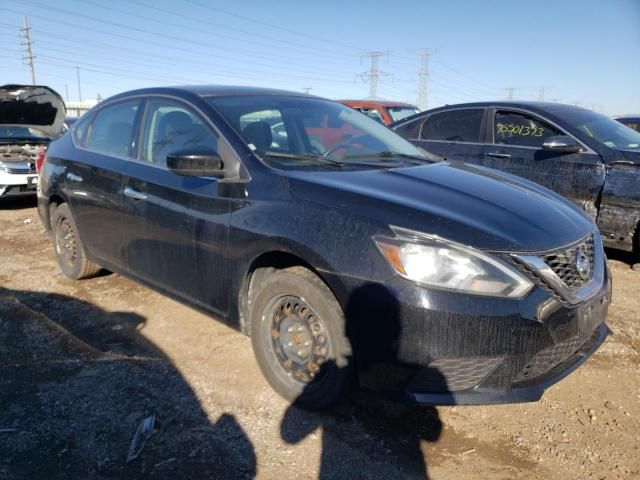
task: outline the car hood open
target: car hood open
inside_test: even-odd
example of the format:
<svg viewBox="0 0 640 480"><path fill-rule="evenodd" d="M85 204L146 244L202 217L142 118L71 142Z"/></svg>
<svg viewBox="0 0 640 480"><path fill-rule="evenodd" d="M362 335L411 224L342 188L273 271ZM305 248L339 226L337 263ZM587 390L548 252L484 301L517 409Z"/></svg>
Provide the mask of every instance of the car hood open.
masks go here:
<svg viewBox="0 0 640 480"><path fill-rule="evenodd" d="M481 249L499 251L537 252L562 247L582 238L596 227L581 211L558 195L529 181L490 169L457 162L441 162L425 166L362 171L315 173L288 172L292 193L299 198L314 201L335 208L353 210L354 214L387 223L436 235Z"/></svg>
<svg viewBox="0 0 640 480"><path fill-rule="evenodd" d="M5 85L0 87L0 125L17 125L39 129L51 137L59 135L62 130L66 113L66 108L62 97L56 92L50 88L45 86L19 85Z"/></svg>

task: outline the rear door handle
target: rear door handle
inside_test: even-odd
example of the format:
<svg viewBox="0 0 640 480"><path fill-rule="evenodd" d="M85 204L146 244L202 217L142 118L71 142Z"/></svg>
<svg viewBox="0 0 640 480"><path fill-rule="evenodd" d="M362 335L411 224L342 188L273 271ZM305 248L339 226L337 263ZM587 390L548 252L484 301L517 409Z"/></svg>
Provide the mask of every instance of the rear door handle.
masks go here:
<svg viewBox="0 0 640 480"><path fill-rule="evenodd" d="M66 178L71 181L80 183L81 182L83 181L83 178L80 176L70 172L66 174Z"/></svg>
<svg viewBox="0 0 640 480"><path fill-rule="evenodd" d="M138 191L135 190L129 187L125 187L124 191L124 195L130 198L137 200L145 200L147 199L147 195Z"/></svg>
<svg viewBox="0 0 640 480"><path fill-rule="evenodd" d="M485 157L486 156L497 158L505 158L503 159L511 158L511 155L507 153L493 152L488 152L490 153L485 153Z"/></svg>

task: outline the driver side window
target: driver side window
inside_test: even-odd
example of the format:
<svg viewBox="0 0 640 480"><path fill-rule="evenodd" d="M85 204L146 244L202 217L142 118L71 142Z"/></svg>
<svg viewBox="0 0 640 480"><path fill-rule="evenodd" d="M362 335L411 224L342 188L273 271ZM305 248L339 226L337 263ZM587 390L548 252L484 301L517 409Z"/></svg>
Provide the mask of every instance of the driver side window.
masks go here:
<svg viewBox="0 0 640 480"><path fill-rule="evenodd" d="M166 159L168 154L181 149L191 147L206 147L218 150L218 139L216 134L193 112L184 106L174 102L161 100L151 100L148 106L143 128L144 134L140 150L140 156L141 160L161 166L166 166Z"/></svg>
<svg viewBox="0 0 640 480"><path fill-rule="evenodd" d="M538 118L520 113L499 111L495 113L494 130L494 142L498 144L539 148L542 148L546 139L553 136L562 135L564 134Z"/></svg>

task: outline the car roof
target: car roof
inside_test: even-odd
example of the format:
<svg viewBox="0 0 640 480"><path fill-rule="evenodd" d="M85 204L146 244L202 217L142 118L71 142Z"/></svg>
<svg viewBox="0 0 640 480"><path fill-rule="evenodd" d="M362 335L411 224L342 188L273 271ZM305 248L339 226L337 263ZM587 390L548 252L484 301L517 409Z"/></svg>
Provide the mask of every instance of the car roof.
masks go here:
<svg viewBox="0 0 640 480"><path fill-rule="evenodd" d="M455 104L450 104L424 111L398 121L392 124L392 128L412 121L418 119L435 112L446 110L462 108L518 108L525 109L540 114L544 114L562 117L580 112L590 111L578 106L552 102L530 101L503 101L490 101L474 102Z"/></svg>
<svg viewBox="0 0 640 480"><path fill-rule="evenodd" d="M417 108L413 105L408 103L403 102L389 101L367 100L354 100L342 99L340 100L336 100L340 103L351 105L360 106L375 106L392 107L396 106Z"/></svg>
<svg viewBox="0 0 640 480"><path fill-rule="evenodd" d="M155 87L133 90L122 93L110 98L117 98L135 95L152 94L193 94L201 97L222 96L238 96L261 95L296 96L314 98L319 98L305 93L275 89L245 86L207 85L180 85L182 86L159 87Z"/></svg>
<svg viewBox="0 0 640 480"><path fill-rule="evenodd" d="M507 108L525 108L531 110L535 110L554 113L569 112L586 109L578 106L553 102L529 101L506 101L489 101L465 103L448 105L436 108L428 111L433 111L443 109L448 109L454 107L480 107L484 108L488 107Z"/></svg>

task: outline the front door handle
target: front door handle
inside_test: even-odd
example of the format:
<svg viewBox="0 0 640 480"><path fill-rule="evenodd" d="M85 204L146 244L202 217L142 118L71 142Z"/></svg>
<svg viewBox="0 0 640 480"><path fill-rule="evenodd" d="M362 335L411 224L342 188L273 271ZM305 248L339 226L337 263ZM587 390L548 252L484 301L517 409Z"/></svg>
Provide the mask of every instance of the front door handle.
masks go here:
<svg viewBox="0 0 640 480"><path fill-rule="evenodd" d="M137 200L145 200L147 199L147 195L138 191L135 190L129 187L125 187L124 191L124 195L130 198Z"/></svg>
<svg viewBox="0 0 640 480"><path fill-rule="evenodd" d="M83 178L80 176L70 172L69 171L66 175L66 178L71 181L80 183L81 182L83 181Z"/></svg>
<svg viewBox="0 0 640 480"><path fill-rule="evenodd" d="M511 158L511 155L507 153L493 152L488 152L490 153L485 153L485 157L486 156L497 158L501 158L506 159Z"/></svg>

